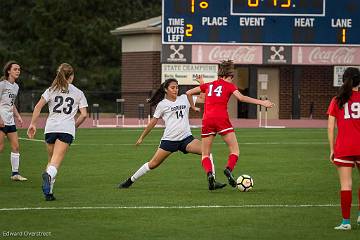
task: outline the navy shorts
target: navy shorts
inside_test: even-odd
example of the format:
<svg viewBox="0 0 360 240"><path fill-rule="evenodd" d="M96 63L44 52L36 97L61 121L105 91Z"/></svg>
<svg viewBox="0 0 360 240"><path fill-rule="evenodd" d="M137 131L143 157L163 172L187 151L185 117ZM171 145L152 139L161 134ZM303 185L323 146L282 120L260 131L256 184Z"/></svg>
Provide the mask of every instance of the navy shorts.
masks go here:
<svg viewBox="0 0 360 240"><path fill-rule="evenodd" d="M6 134L10 133L17 132L16 125L5 125L5 127L0 127L0 131L4 132Z"/></svg>
<svg viewBox="0 0 360 240"><path fill-rule="evenodd" d="M72 144L73 140L73 136L67 133L46 133L45 136L45 142L49 144L55 144L55 143L57 139L61 141L70 145Z"/></svg>
<svg viewBox="0 0 360 240"><path fill-rule="evenodd" d="M195 138L191 135L180 141L161 140L161 142L159 148L169 152L173 152L180 151L186 154L188 153L186 150L187 145L192 142Z"/></svg>

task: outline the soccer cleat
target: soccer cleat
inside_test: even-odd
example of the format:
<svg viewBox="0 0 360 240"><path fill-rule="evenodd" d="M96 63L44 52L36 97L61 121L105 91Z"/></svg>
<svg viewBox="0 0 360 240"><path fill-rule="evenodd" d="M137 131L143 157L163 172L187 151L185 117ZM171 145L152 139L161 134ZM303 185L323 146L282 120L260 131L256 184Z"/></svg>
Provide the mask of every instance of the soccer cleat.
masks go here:
<svg viewBox="0 0 360 240"><path fill-rule="evenodd" d="M45 171L42 175L43 182L42 187L43 192L45 196L49 195L50 194L51 184L51 176L46 172Z"/></svg>
<svg viewBox="0 0 360 240"><path fill-rule="evenodd" d="M360 225L360 214L357 219L357 224Z"/></svg>
<svg viewBox="0 0 360 240"><path fill-rule="evenodd" d="M217 182L215 182L215 189L219 189L223 188L228 184Z"/></svg>
<svg viewBox="0 0 360 240"><path fill-rule="evenodd" d="M229 168L226 168L224 171L224 175L227 177L229 184L230 185L235 188L237 184L236 181L233 176Z"/></svg>
<svg viewBox="0 0 360 240"><path fill-rule="evenodd" d="M128 178L127 180L119 184L118 188L129 188L133 183L131 179L132 178Z"/></svg>
<svg viewBox="0 0 360 240"><path fill-rule="evenodd" d="M341 224L338 226L333 228L336 230L351 230L351 225L349 224Z"/></svg>
<svg viewBox="0 0 360 240"><path fill-rule="evenodd" d="M10 180L17 181L27 181L28 179L24 177L20 176L22 175L17 174L15 175L14 175L10 177L12 179Z"/></svg>
<svg viewBox="0 0 360 240"><path fill-rule="evenodd" d="M207 174L208 182L208 186L209 190L215 190L215 184L216 186L215 179L215 178L212 172L210 172Z"/></svg>
<svg viewBox="0 0 360 240"><path fill-rule="evenodd" d="M52 194L46 194L45 196L45 200L48 201L52 201L56 200L55 196Z"/></svg>

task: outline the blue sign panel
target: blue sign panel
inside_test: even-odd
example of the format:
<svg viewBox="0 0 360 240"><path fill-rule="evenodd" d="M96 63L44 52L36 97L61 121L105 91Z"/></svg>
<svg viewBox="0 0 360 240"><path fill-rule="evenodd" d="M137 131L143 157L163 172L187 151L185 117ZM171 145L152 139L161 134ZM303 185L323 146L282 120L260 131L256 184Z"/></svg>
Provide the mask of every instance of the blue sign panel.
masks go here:
<svg viewBox="0 0 360 240"><path fill-rule="evenodd" d="M169 44L173 43L192 44L231 44L254 45L332 45L337 46L360 45L360 0L355 0L163 0L162 30L162 42Z"/></svg>

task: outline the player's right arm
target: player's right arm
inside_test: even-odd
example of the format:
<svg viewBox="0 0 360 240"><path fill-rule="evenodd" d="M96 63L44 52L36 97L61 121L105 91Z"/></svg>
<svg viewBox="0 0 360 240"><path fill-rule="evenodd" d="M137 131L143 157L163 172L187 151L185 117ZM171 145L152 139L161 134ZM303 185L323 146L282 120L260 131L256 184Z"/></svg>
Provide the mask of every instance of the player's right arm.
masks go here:
<svg viewBox="0 0 360 240"><path fill-rule="evenodd" d="M158 118L155 118L155 117L151 119L149 123L144 130L138 139L136 143L136 145L140 145L143 141L143 140L148 134L156 125L158 121Z"/></svg>
<svg viewBox="0 0 360 240"><path fill-rule="evenodd" d="M27 133L27 134L30 139L34 138L34 137L36 133L36 124L37 120L39 117L41 110L46 104L47 103L43 96L42 96L36 105L33 112L31 122L28 128Z"/></svg>
<svg viewBox="0 0 360 240"><path fill-rule="evenodd" d="M335 134L335 130L336 118L334 116L330 115L329 114L328 121L328 138L330 150L330 155L329 157L330 161L333 161L334 155L334 150Z"/></svg>

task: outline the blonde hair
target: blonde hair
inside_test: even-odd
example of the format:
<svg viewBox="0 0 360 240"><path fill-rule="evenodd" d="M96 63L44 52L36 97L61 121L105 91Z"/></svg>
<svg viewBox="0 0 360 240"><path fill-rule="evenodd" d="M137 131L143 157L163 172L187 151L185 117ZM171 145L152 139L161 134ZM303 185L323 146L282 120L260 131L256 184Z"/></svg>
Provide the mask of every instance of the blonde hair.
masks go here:
<svg viewBox="0 0 360 240"><path fill-rule="evenodd" d="M234 64L232 60L224 60L219 64L218 75L218 76L223 77L234 76Z"/></svg>
<svg viewBox="0 0 360 240"><path fill-rule="evenodd" d="M57 74L50 88L51 90L55 91L59 90L60 91L67 91L68 89L68 84L69 86L68 80L73 74L74 76L74 70L72 66L70 64L66 63L62 63L58 68L57 70Z"/></svg>
<svg viewBox="0 0 360 240"><path fill-rule="evenodd" d="M0 79L0 81L2 81L9 78L9 74L8 71L11 70L12 65L14 65L15 64L20 66L16 61L10 60L12 61L8 61L4 66L3 71L3 75Z"/></svg>

